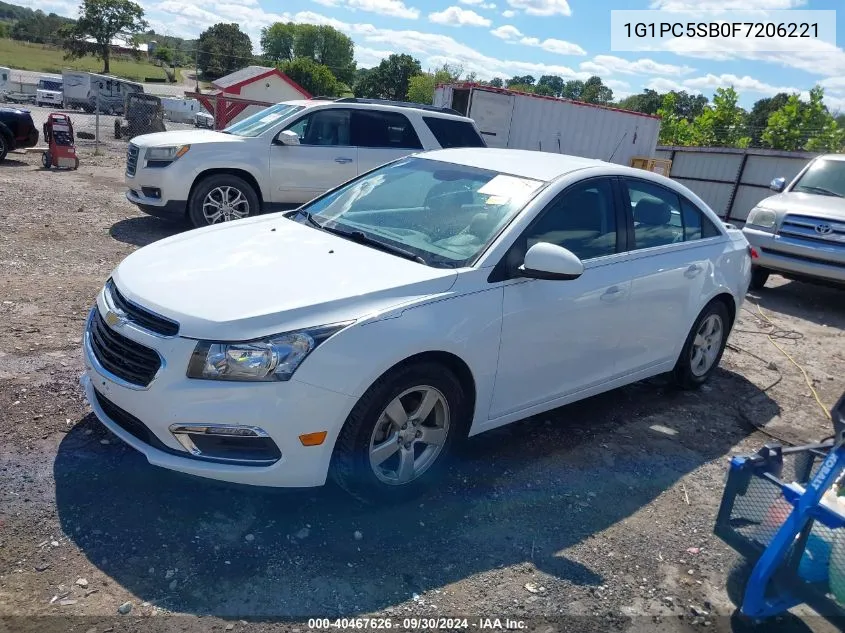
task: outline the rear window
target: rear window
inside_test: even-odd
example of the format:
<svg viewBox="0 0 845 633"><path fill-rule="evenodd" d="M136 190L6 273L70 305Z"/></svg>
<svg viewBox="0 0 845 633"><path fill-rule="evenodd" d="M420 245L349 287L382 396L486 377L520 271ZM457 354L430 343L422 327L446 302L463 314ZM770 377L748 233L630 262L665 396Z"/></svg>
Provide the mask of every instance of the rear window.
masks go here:
<svg viewBox="0 0 845 633"><path fill-rule="evenodd" d="M423 117L426 124L431 131L442 148L467 147L485 147L486 145L481 137L470 122L441 118L427 117Z"/></svg>

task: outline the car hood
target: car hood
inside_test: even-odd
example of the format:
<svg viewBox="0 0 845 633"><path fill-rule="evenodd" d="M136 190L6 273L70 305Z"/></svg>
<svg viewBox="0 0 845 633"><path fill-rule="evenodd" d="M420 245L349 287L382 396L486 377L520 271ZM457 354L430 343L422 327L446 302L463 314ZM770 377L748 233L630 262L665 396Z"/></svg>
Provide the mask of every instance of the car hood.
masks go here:
<svg viewBox="0 0 845 633"><path fill-rule="evenodd" d="M140 148L180 145L193 145L213 143L235 143L244 141L243 137L210 130L179 130L141 135L134 137L131 142Z"/></svg>
<svg viewBox="0 0 845 633"><path fill-rule="evenodd" d="M798 192L785 192L766 199L759 203L759 207L775 211L782 215L787 213L805 215L832 220L845 221L845 198Z"/></svg>
<svg viewBox="0 0 845 633"><path fill-rule="evenodd" d="M231 341L250 339L296 329L341 322L376 314L386 309L448 291L458 276L454 270L433 268L347 240L275 214L189 231L141 248L125 259L112 273L119 290L131 301L180 323L180 335L190 338Z"/></svg>

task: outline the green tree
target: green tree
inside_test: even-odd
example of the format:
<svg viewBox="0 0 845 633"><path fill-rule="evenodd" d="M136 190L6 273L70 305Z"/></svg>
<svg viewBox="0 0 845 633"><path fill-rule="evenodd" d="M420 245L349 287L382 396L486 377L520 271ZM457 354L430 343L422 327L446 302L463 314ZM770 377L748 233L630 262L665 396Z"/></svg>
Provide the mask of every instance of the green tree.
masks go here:
<svg viewBox="0 0 845 633"><path fill-rule="evenodd" d="M10 33L11 38L24 41L40 43L49 43L54 42L61 28L73 25L74 20L59 16L54 13L46 14L40 10L35 11L22 7L15 7L14 9L0 12L0 18L11 20ZM9 8L14 5L4 5Z"/></svg>
<svg viewBox="0 0 845 633"><path fill-rule="evenodd" d="M716 89L713 99L713 104L705 109L692 123L693 140L696 145L711 147L748 147L751 140L745 133L745 111L737 105L738 95L733 87Z"/></svg>
<svg viewBox="0 0 845 633"><path fill-rule="evenodd" d="M845 136L845 132L823 103L824 91L819 85L810 90L810 102L803 102L797 94L790 95L784 105L769 116L766 128L761 137L762 143L771 148L792 151L803 149L810 151L833 152L841 150Z"/></svg>
<svg viewBox="0 0 845 633"><path fill-rule="evenodd" d="M409 81L408 96L408 100L415 103L428 104L432 104L434 99L435 89L438 84L451 83L457 81L462 73L462 68L451 66L445 64L431 73L424 73L411 77Z"/></svg>
<svg viewBox="0 0 845 633"><path fill-rule="evenodd" d="M494 77L489 83L489 85L493 87L502 88L504 85L504 81L499 77Z"/></svg>
<svg viewBox="0 0 845 633"><path fill-rule="evenodd" d="M360 97L385 99L403 101L408 99L408 94L410 79L422 73L420 62L408 54L392 54L386 59L382 60L378 66L361 75L354 87L355 94Z"/></svg>
<svg viewBox="0 0 845 633"><path fill-rule="evenodd" d="M519 92L531 93L535 93L535 86L530 84L525 84L513 83L508 85L508 89Z"/></svg>
<svg viewBox="0 0 845 633"><path fill-rule="evenodd" d="M564 80L561 77L553 75L542 75L537 83L538 93L545 94L558 97L562 94L565 84Z"/></svg>
<svg viewBox="0 0 845 633"><path fill-rule="evenodd" d="M304 57L329 68L337 79L344 82L351 82L355 76L354 47L353 41L349 37L333 27L326 25L299 24L279 22L262 29L260 42L265 57L274 62L291 61L296 58Z"/></svg>
<svg viewBox="0 0 845 633"><path fill-rule="evenodd" d="M61 35L65 38L64 45L67 59L79 58L91 54L103 61L103 73L110 73L111 42L118 35L131 42L147 27L142 7L130 0L84 0L79 8L79 16L75 24L66 26L61 29Z"/></svg>
<svg viewBox="0 0 845 633"><path fill-rule="evenodd" d="M0 38L9 38L11 34L11 26L9 23L0 21Z"/></svg>
<svg viewBox="0 0 845 633"><path fill-rule="evenodd" d="M220 77L250 64L253 58L252 43L248 35L242 32L237 24L218 23L202 32L198 41L197 63L202 73L207 77L212 79Z"/></svg>
<svg viewBox="0 0 845 633"><path fill-rule="evenodd" d="M561 97L573 100L580 100L584 91L585 86L585 82L578 80L568 80L565 84L561 92Z"/></svg>
<svg viewBox="0 0 845 633"><path fill-rule="evenodd" d="M606 105L612 102L613 98L613 93L611 89L604 85L600 77L596 76L592 76L584 83L584 87L580 99L587 103Z"/></svg>
<svg viewBox="0 0 845 633"><path fill-rule="evenodd" d="M314 96L336 96L339 86L337 80L331 71L326 66L318 64L308 57L297 57L290 61L282 62L279 66L280 70Z"/></svg>
<svg viewBox="0 0 845 633"><path fill-rule="evenodd" d="M164 64L171 65L173 64L174 54L170 48L166 46L158 46L155 50L153 57L158 60Z"/></svg>
<svg viewBox="0 0 845 633"><path fill-rule="evenodd" d="M755 102L746 120L748 134L751 138L751 147L760 147L762 144L762 135L768 125L769 117L775 112L781 109L788 102L789 96L787 93L778 93L774 97L761 99Z"/></svg>
<svg viewBox="0 0 845 633"><path fill-rule="evenodd" d="M677 113L678 103L678 95L672 91L663 96L661 107L657 109L656 113L661 119L661 125L659 135L659 143L663 145L684 146L691 145L693 141L692 127L689 121L681 116Z"/></svg>
<svg viewBox="0 0 845 633"><path fill-rule="evenodd" d="M522 85L533 86L535 82L535 78L531 75L526 75L524 76L515 76L505 82L507 87L510 88L515 85Z"/></svg>
<svg viewBox="0 0 845 633"><path fill-rule="evenodd" d="M623 109L654 115L663 107L664 96L653 90L649 89L645 89L642 93L631 95L619 101L618 106Z"/></svg>

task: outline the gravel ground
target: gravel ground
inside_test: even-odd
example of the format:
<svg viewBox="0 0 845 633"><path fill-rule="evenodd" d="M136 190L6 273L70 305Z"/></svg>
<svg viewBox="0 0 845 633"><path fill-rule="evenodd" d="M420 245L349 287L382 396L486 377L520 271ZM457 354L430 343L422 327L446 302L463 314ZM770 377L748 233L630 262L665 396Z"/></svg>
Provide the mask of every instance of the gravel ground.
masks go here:
<svg viewBox="0 0 845 633"><path fill-rule="evenodd" d="M843 392L845 303L840 292L774 278L763 294L751 296L730 345L721 368L710 385L695 393L678 393L657 380L628 387L473 438L440 490L401 508L362 508L331 487L308 491L264 491L227 487L156 469L95 422L79 391L80 345L84 317L113 266L136 248L183 229L143 216L124 200L121 181L125 144L107 141L98 157L81 147L82 164L77 172L42 171L38 154L13 155L0 169L0 412L0 631L250 631L306 629L309 616L392 616L395 628L405 617L458 616L520 619L539 631L643 631L732 630L725 580L737 557L711 533L730 454L755 450L772 438L753 426L786 440L805 443L829 435L829 426L799 370L760 333L772 328L756 314L756 303L777 326L777 340L805 369L827 407ZM821 619L801 610L782 623L782 630L832 631Z"/></svg>

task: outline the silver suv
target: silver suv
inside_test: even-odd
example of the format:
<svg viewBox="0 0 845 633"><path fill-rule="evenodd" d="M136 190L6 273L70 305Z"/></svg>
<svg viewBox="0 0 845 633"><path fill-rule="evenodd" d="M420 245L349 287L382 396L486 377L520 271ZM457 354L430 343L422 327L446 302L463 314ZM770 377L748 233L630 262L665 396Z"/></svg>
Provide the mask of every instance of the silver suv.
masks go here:
<svg viewBox="0 0 845 633"><path fill-rule="evenodd" d="M751 288L758 290L763 288L771 271L791 279L845 284L845 155L831 154L814 158L788 186L784 177L772 181L770 188L779 193L761 201L750 213L742 232L756 252L753 262Z"/></svg>

